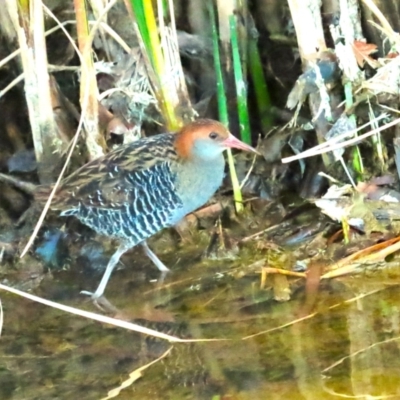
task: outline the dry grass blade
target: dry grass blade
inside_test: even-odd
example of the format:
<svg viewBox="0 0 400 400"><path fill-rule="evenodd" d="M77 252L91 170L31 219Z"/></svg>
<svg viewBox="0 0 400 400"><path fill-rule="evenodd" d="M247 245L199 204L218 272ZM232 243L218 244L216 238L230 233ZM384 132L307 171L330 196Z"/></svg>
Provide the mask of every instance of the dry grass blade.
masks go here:
<svg viewBox="0 0 400 400"><path fill-rule="evenodd" d="M243 179L240 183L240 187L239 185L240 190L242 190L247 181L250 177L253 171L257 157L258 154L255 154L253 157L252 163L247 173Z"/></svg>
<svg viewBox="0 0 400 400"><path fill-rule="evenodd" d="M226 340L224 339L183 339L160 332L125 321L101 315L61 304L15 289L2 284L0 284L0 289L1 289L28 299L45 305L54 308L76 315L100 322L108 324L151 336L171 342L196 342L219 341Z"/></svg>
<svg viewBox="0 0 400 400"><path fill-rule="evenodd" d="M111 55L110 46L105 36L105 31L103 28L104 25L107 26L107 14L102 18L105 20L105 24L100 24L99 30L98 30L102 43L102 45L106 54L108 60L112 59L111 58ZM90 0L87 2L89 2L91 9L96 19L98 19L107 4L108 3L102 0Z"/></svg>
<svg viewBox="0 0 400 400"><path fill-rule="evenodd" d="M123 382L122 382L120 386L109 391L107 397L100 399L103 400L108 400L112 398L114 398L118 396L122 390L132 385L132 384L143 376L142 372L148 368L152 365L158 362L167 356L168 356L171 351L172 351L173 347L170 347L167 351L162 354L161 356L147 364L141 367L129 374L129 378Z"/></svg>
<svg viewBox="0 0 400 400"><path fill-rule="evenodd" d="M71 24L76 24L76 20L68 20L63 22L59 22L59 25L56 26L52 28L45 32L45 37L55 32L60 29L61 29L61 26L65 27L66 25ZM0 69L10 61L21 53L21 49L17 49L2 60L0 62ZM43 7L46 12L47 8L44 4Z"/></svg>
<svg viewBox="0 0 400 400"><path fill-rule="evenodd" d="M398 78L398 74L400 63L400 57L395 57L397 58L392 59L385 65L379 68L376 74L371 78L362 83L362 89L366 89L371 92L375 96L381 93L388 93L397 96L399 91Z"/></svg>
<svg viewBox="0 0 400 400"><path fill-rule="evenodd" d="M173 336L168 335L134 324L124 321L105 316L82 310L72 307L53 302L21 291L4 285L0 283L0 289L4 290L23 297L31 300L54 308L90 319L120 327L130 330L167 340L173 342L179 342L183 340Z"/></svg>
<svg viewBox="0 0 400 400"><path fill-rule="evenodd" d="M58 30L62 29L79 55L79 50L76 46L75 43L69 34L64 28L68 25L72 24L76 24L76 20L69 20L61 22L57 19L45 5L43 5L45 12L53 18L57 23L57 25L45 32L45 38ZM131 50L127 44L110 26L103 22L101 22L100 25L102 29L109 34L110 37L113 38L128 54ZM21 49L17 49L0 61L0 69L21 53ZM94 25L98 22L94 21L89 21L89 25ZM24 78L18 77L19 81ZM1 92L4 96L3 92L5 89Z"/></svg>
<svg viewBox="0 0 400 400"><path fill-rule="evenodd" d="M331 370L342 363L346 360L354 357L359 354L363 353L377 346L378 346L400 340L400 337L395 337L393 338L387 339L379 342L373 343L373 344L369 346L356 351L340 359L333 364L327 367L320 372L323 374Z"/></svg>
<svg viewBox="0 0 400 400"><path fill-rule="evenodd" d="M306 273L287 270L282 269L278 268L268 267L262 267L262 273L269 274L278 274L286 276L290 276L298 278L306 278Z"/></svg>
<svg viewBox="0 0 400 400"><path fill-rule="evenodd" d="M321 279L328 279L345 275L354 272L355 269L363 265L369 265L372 263L382 262L388 255L392 254L400 249L400 237L397 237L356 252L334 264L331 267L332 270L321 276Z"/></svg>
<svg viewBox="0 0 400 400"><path fill-rule="evenodd" d="M0 98L1 98L9 91L14 87L20 82L25 79L25 75L21 74L13 80L4 88L0 91ZM0 62L0 68L1 68L14 58L19 55L21 54L21 49L17 49L9 55L2 60ZM69 24L75 24L76 22L77 21L70 20L68 21L63 21L65 22L59 24L61 24L61 26L57 25L57 26L45 32L45 37L46 37L51 34L58 30L60 30L62 25L63 27ZM46 12L46 8L43 4L43 6ZM73 42L72 38L69 40ZM65 29L64 32L66 32Z"/></svg>
<svg viewBox="0 0 400 400"><path fill-rule="evenodd" d="M119 35L107 24L101 21L100 26L109 36L115 40L115 42L119 44L122 48L125 51L129 54L131 51L131 49L126 42L122 39L120 35ZM94 25L98 22L93 21L89 21L89 25Z"/></svg>
<svg viewBox="0 0 400 400"><path fill-rule="evenodd" d="M371 121L356 129L338 136L316 146L297 155L288 157L281 159L282 163L287 163L321 154L327 153L327 152L343 148L357 143L368 137L369 137L396 125L400 122L400 118L382 126L372 130L364 134L348 140L338 143L336 143L344 138L352 135L356 132L365 127L371 125L372 121ZM382 114L374 120L375 122L387 117L387 114Z"/></svg>
<svg viewBox="0 0 400 400"><path fill-rule="evenodd" d="M247 340L262 335L286 328L305 321L323 313L321 310L320 312L316 312L312 313L300 318L291 321L285 324L272 328L262 331L256 333L242 338L242 340ZM329 311L339 307L345 305L358 301L361 299L379 292L384 289L377 289L371 291L367 293L361 294L357 296L339 303L333 305L329 307L323 311Z"/></svg>
<svg viewBox="0 0 400 400"><path fill-rule="evenodd" d="M273 225L267 228L250 235L240 240L240 243L245 243L254 239L261 235L272 231L280 227L282 227L283 224L275 224L277 225Z"/></svg>
<svg viewBox="0 0 400 400"><path fill-rule="evenodd" d="M395 32L388 21L383 14L376 5L373 0L362 0L369 8L373 14L374 14L381 24L383 28L381 28L388 37L391 42L396 45L397 48L400 48L400 39L399 34ZM368 22L373 23L375 26L376 24L371 21Z"/></svg>
<svg viewBox="0 0 400 400"><path fill-rule="evenodd" d="M0 98L1 98L9 91L19 83L25 79L25 75L24 74L20 74L20 75L10 82L4 89L0 91Z"/></svg>

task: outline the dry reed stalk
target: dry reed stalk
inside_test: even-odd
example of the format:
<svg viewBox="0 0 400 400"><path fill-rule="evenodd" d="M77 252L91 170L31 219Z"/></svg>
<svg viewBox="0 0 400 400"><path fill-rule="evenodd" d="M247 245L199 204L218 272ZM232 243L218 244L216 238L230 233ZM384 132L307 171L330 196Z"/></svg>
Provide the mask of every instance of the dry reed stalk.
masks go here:
<svg viewBox="0 0 400 400"><path fill-rule="evenodd" d="M84 0L74 0L74 5L77 24L77 33L79 49L82 55L81 62L80 101L85 130L85 140L90 160L97 158L104 154L105 142L99 131L98 108L98 90L96 77L96 73L92 57L92 41L89 36L88 21L86 11L86 5Z"/></svg>
<svg viewBox="0 0 400 400"><path fill-rule="evenodd" d="M51 96L44 28L44 22L42 1L38 0L32 1L27 8L18 10L18 2L14 0L6 0L6 7L16 31L21 51L21 58L25 81L25 91L36 158L38 162L38 175L41 183L49 183L53 181L55 170L48 165L57 165L59 157L57 153L59 149L58 133L54 119Z"/></svg>
<svg viewBox="0 0 400 400"><path fill-rule="evenodd" d="M103 23L99 26L98 30L102 43L105 52L107 56L108 61L113 61L112 58L109 44L105 34L106 32L103 26L107 26L107 13L103 18ZM95 19L98 20L100 19L106 7L108 2L105 0L89 0Z"/></svg>
<svg viewBox="0 0 400 400"><path fill-rule="evenodd" d="M289 7L291 12L292 19L295 27L299 51L304 68L308 65L310 60L314 58L318 50L322 50L326 49L326 45L324 35L321 16L321 0L288 0Z"/></svg>
<svg viewBox="0 0 400 400"><path fill-rule="evenodd" d="M290 10L296 33L299 51L304 71L308 68L313 60L316 60L317 53L326 49L326 45L322 23L321 10L321 0L288 0ZM313 120L316 120L320 112L321 98L319 93L312 93L309 97L310 108ZM328 125L324 119L318 119L319 123L315 127L317 138L319 143L324 143L324 138L329 129ZM324 166L329 166L331 162L327 155L322 155Z"/></svg>

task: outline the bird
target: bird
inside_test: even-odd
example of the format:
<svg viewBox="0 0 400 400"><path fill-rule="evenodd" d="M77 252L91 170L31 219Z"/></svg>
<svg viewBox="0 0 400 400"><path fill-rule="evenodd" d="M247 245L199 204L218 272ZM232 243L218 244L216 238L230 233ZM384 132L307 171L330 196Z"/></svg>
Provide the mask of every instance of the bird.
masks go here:
<svg viewBox="0 0 400 400"><path fill-rule="evenodd" d="M76 218L99 234L117 239L120 245L111 257L101 280L95 292L82 291L94 300L102 297L112 273L121 256L136 245L142 245L146 254L161 272L169 270L148 247L146 240L161 230L176 224L188 214L205 204L214 194L223 182L225 162L223 151L229 148L235 148L258 153L254 148L238 139L219 121L208 119L198 119L184 126L176 133L163 133L139 139L130 143L122 145L103 156L87 163L61 181L50 207L65 217L71 216ZM44 200L46 191L38 187L35 198Z"/></svg>

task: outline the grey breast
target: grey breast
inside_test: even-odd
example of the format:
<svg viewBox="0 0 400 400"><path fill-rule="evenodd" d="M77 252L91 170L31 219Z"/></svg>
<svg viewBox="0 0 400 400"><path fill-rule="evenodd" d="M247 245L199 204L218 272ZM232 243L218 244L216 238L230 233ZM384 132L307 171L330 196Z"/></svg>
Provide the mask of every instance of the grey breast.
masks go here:
<svg viewBox="0 0 400 400"><path fill-rule="evenodd" d="M222 183L224 175L224 169L225 163L222 153L221 157L208 163L201 162L197 163L195 162L191 163L178 174L176 182L177 191L182 203L182 208L177 210L174 214L173 218L177 224L184 216L205 204L215 193Z"/></svg>

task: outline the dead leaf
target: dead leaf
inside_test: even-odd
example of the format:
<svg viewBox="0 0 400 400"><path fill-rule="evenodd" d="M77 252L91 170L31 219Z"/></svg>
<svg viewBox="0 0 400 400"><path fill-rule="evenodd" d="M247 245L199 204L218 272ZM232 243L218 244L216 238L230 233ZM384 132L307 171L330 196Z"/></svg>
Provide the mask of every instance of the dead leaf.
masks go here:
<svg viewBox="0 0 400 400"><path fill-rule="evenodd" d="M355 40L352 46L358 65L363 68L366 61L372 68L376 69L379 65L377 61L370 57L370 54L377 52L377 46L374 44L361 41Z"/></svg>

